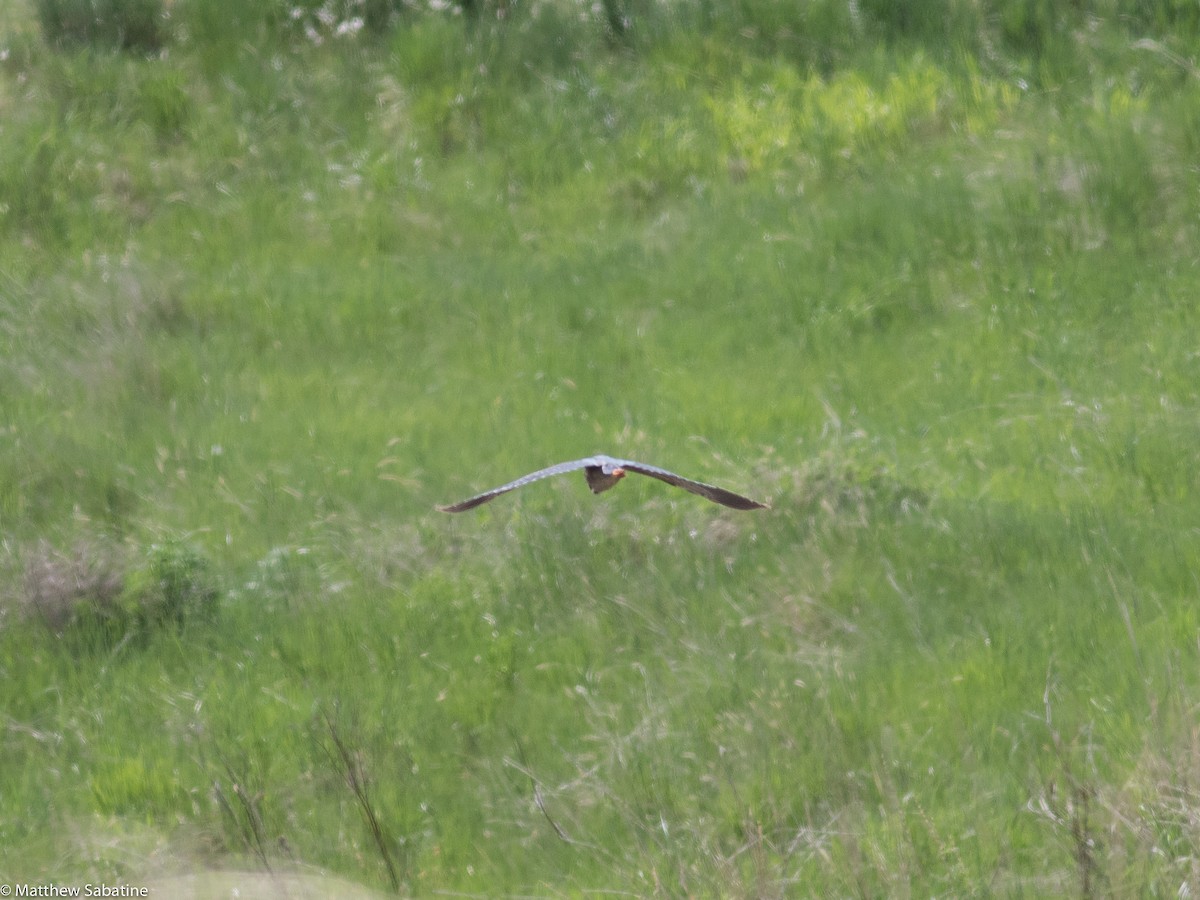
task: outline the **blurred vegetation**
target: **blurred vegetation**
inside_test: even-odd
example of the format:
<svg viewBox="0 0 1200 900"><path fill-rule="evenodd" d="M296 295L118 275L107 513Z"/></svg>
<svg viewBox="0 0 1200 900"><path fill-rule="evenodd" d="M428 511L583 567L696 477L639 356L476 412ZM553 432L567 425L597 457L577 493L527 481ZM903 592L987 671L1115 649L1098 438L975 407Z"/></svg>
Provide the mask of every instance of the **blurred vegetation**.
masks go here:
<svg viewBox="0 0 1200 900"><path fill-rule="evenodd" d="M297 2L26 2L0 11L0 664L6 698L0 781L0 883L142 881L204 869L320 870L398 893L716 895L1184 895L1199 890L1196 523L1200 91L1200 8L1192 2L844 2ZM640 458L771 501L771 511L739 515L641 478L594 499L580 481L544 482L457 519L431 509L545 464L595 451Z"/></svg>
<svg viewBox="0 0 1200 900"><path fill-rule="evenodd" d="M161 49L164 39L163 29L165 10L162 0L37 0L38 19L47 42L55 46L90 47L102 50L114 48L140 52L152 52Z"/></svg>

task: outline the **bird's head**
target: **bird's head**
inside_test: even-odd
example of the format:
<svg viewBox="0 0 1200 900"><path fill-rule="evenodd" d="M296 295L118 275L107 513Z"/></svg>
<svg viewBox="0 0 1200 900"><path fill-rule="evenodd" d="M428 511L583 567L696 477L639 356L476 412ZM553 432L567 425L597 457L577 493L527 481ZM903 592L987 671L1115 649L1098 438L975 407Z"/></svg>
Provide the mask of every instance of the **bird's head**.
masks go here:
<svg viewBox="0 0 1200 900"><path fill-rule="evenodd" d="M623 478L626 473L624 468L615 460L601 457L600 471L606 476L610 478L617 479Z"/></svg>

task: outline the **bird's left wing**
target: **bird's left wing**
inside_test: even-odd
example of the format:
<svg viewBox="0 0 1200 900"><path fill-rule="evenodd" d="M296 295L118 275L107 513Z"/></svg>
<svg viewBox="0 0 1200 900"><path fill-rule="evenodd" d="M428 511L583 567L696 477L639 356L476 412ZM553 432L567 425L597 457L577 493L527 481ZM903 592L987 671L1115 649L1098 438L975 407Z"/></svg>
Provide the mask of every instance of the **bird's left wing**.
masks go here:
<svg viewBox="0 0 1200 900"><path fill-rule="evenodd" d="M496 497L538 480L556 475L578 470L597 464L597 460L591 457L561 463L544 468L455 504L436 507L439 511L453 513L466 511L488 502Z"/></svg>
<svg viewBox="0 0 1200 900"><path fill-rule="evenodd" d="M726 489L689 479L659 467L627 460L614 461L623 469L653 478L683 489L725 506L740 510L747 510L768 508L766 504L751 499Z"/></svg>

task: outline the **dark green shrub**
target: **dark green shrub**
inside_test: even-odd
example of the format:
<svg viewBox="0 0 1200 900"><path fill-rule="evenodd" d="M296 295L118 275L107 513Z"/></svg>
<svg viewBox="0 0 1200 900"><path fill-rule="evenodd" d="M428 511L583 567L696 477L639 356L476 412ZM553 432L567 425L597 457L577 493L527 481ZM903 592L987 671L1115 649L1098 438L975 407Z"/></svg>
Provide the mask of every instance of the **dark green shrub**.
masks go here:
<svg viewBox="0 0 1200 900"><path fill-rule="evenodd" d="M123 605L134 622L145 631L167 626L179 626L190 620L210 618L215 611L218 594L211 563L197 547L183 540L173 539L152 546L148 553L145 567L132 574L123 599Z"/></svg>
<svg viewBox="0 0 1200 900"><path fill-rule="evenodd" d="M86 46L152 52L161 49L165 39L165 15L162 0L37 0L37 13L46 42L54 46Z"/></svg>

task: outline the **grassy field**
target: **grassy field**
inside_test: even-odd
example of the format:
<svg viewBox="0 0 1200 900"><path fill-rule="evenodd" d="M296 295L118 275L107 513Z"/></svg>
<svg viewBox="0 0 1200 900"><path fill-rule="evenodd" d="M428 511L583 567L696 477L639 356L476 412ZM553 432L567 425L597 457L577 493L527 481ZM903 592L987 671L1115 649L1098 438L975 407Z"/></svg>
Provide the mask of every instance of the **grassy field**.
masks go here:
<svg viewBox="0 0 1200 900"><path fill-rule="evenodd" d="M155 884L233 870L285 879L325 873L330 894L361 888L422 896L1188 896L1200 889L1200 314L1200 19L1191 3L822 2L515 4L503 15L411 10L385 28L223 0L177 0L155 54L47 44L29 2L0 16L0 883ZM549 463L595 452L642 459L770 501L771 510L738 514L644 478L594 499L578 478L547 481L456 518L432 509Z"/></svg>

